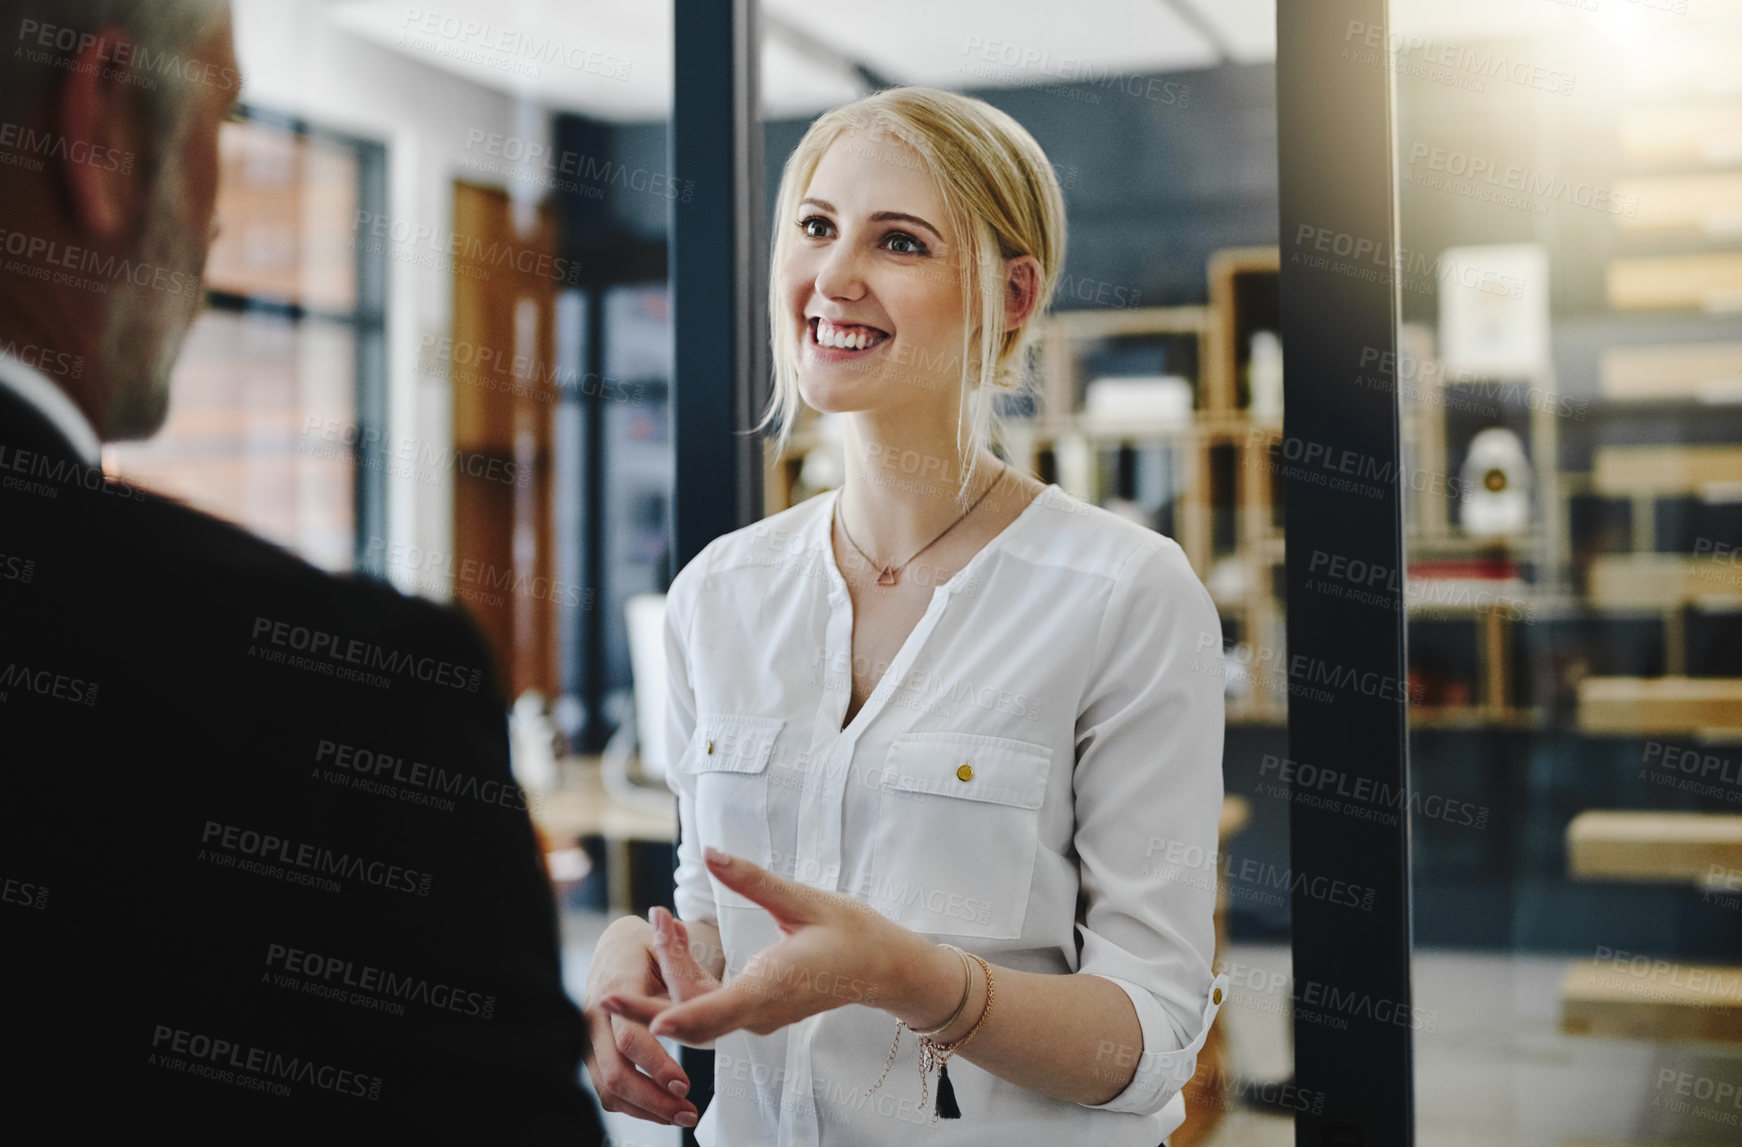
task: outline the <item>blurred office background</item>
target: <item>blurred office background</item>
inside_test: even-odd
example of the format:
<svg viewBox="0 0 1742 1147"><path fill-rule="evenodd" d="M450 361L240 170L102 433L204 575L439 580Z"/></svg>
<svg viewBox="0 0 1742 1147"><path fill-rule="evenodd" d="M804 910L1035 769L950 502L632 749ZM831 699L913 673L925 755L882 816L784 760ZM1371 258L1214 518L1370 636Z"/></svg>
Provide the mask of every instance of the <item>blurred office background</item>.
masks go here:
<svg viewBox="0 0 1742 1147"><path fill-rule="evenodd" d="M1415 1003L1435 1024L1414 1034L1422 1144L1734 1143L1742 1064L1742 862L1736 855L1742 779L1742 369L1742 9L1727 0L1392 1L1390 36L1348 32L1349 66L1393 66L1402 289L1398 374L1407 464L1407 568L1351 571L1326 554L1324 592L1408 608ZM541 788L577 996L591 938L614 913L667 900L671 819L640 763L631 600L663 591L672 577L672 313L667 281L671 206L697 193L670 156L672 0L236 0L245 108L225 134L221 235L163 436L106 452L108 468L244 524L330 570L368 575L473 612L517 697L516 769ZM1026 399L1010 404L1001 450L1045 479L1179 538L1222 609L1229 661L1221 958L1237 985L1177 1144L1289 1144L1291 1047L1286 642L1283 578L1280 260L1299 240L1278 234L1275 0L888 0L872 5L763 0L760 73L767 196L790 149L818 112L890 84L927 83L977 94L1016 116L1050 154L1070 208L1069 260ZM763 505L775 511L832 483L830 427L807 421L765 474ZM622 1125L621 1143L676 1142L667 1129ZM1356 362L1326 386L1364 385Z"/></svg>

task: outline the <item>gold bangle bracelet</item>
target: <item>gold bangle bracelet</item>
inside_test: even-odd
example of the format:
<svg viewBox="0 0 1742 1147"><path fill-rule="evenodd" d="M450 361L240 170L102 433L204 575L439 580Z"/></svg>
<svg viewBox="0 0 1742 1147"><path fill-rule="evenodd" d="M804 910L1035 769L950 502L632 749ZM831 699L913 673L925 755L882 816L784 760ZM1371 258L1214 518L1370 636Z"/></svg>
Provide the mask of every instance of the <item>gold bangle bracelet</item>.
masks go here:
<svg viewBox="0 0 1742 1147"><path fill-rule="evenodd" d="M995 985L989 964L980 955L969 953L980 965L986 978L987 996L981 1015L972 1029L961 1038L947 1045L937 1045L944 1062L977 1035L986 1023L992 1013L995 1000Z"/></svg>
<svg viewBox="0 0 1742 1147"><path fill-rule="evenodd" d="M914 1031L917 1036L928 1038L942 1033L954 1025L964 1011L971 994L972 984L971 966L968 961L968 954L958 947L948 944L942 944L938 946L955 952L962 961L965 974L965 983L961 999L951 1016L939 1027L928 1032Z"/></svg>

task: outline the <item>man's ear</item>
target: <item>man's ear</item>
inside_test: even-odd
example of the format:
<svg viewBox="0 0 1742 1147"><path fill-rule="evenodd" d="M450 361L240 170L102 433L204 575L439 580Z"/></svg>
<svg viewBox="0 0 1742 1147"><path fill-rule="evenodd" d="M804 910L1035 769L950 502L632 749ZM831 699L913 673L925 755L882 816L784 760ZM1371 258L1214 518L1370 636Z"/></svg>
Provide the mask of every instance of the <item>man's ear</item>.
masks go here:
<svg viewBox="0 0 1742 1147"><path fill-rule="evenodd" d="M1041 277L1038 262L1032 255L1021 255L1008 260L1006 275L1006 330L1015 330L1022 326L1035 312L1039 299Z"/></svg>
<svg viewBox="0 0 1742 1147"><path fill-rule="evenodd" d="M50 96L48 124L58 135L55 152L68 193L68 207L75 225L95 238L112 241L125 235L134 226L144 199L139 154L145 142L144 101L131 80L132 41L120 29L108 27L99 30L92 43L77 54L58 94Z"/></svg>

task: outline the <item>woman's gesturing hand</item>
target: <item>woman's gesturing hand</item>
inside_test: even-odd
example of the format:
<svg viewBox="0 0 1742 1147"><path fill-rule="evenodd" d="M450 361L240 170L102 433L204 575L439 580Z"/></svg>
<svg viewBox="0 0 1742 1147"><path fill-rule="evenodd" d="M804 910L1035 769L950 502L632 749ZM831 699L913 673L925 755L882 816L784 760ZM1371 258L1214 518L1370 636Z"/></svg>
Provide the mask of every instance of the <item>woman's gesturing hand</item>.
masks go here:
<svg viewBox="0 0 1742 1147"><path fill-rule="evenodd" d="M654 908L653 924L628 916L613 923L598 942L590 968L583 1010L590 1034L586 1065L604 1109L664 1124L691 1127L698 1121L695 1105L686 1100L690 1082L680 1066L640 1021L600 1009L600 997L631 993L668 1002L684 1001L719 987L719 981L697 964L687 948L687 932L662 908Z"/></svg>
<svg viewBox="0 0 1742 1147"><path fill-rule="evenodd" d="M765 1035L809 1016L853 1003L885 1007L904 1004L905 987L894 978L906 959L915 960L917 950L930 947L921 937L888 921L864 903L848 895L812 888L710 848L705 855L713 879L770 911L784 937L756 955L723 986L686 1000L623 987L601 995L598 1007L619 1017L647 1024L654 1035L674 1037L687 1044L703 1043L738 1028ZM673 962L689 959L685 950Z"/></svg>

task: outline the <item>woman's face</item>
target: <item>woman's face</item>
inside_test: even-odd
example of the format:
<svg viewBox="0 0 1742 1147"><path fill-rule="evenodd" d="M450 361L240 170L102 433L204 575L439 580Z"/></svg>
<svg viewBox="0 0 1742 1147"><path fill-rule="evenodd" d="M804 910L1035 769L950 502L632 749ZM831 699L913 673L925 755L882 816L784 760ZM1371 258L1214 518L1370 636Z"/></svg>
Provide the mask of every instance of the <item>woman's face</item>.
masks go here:
<svg viewBox="0 0 1742 1147"><path fill-rule="evenodd" d="M857 133L840 136L821 158L794 218L776 221L798 230L777 280L798 332L798 385L805 402L821 412L847 412L922 407L953 408L958 399L964 322L956 238L946 217L943 194L915 151L890 136Z"/></svg>

